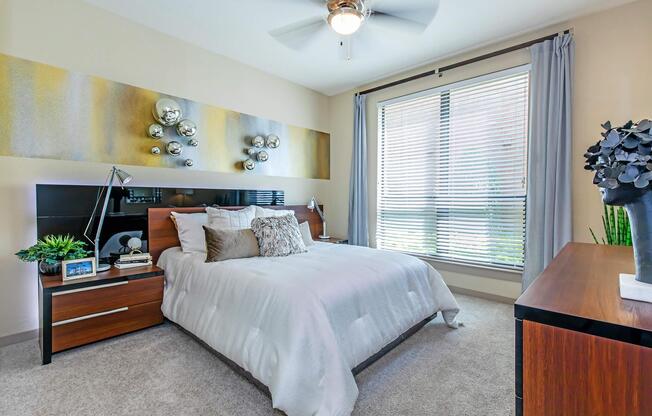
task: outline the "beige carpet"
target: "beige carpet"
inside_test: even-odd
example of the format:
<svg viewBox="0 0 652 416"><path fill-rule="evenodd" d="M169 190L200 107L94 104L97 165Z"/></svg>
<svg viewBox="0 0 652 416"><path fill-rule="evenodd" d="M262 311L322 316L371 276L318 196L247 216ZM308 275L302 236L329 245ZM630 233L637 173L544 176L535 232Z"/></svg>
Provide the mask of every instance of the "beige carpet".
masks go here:
<svg viewBox="0 0 652 416"><path fill-rule="evenodd" d="M55 355L52 364L41 367L37 342L32 341L0 348L0 415L281 415L273 410L269 399L192 339L171 325L164 325ZM498 416L513 415L514 329L511 306L465 296L457 295L462 311L459 318L466 325L456 330L447 329L440 316L415 335L356 377L360 392L354 416L407 415L467 415Z"/></svg>

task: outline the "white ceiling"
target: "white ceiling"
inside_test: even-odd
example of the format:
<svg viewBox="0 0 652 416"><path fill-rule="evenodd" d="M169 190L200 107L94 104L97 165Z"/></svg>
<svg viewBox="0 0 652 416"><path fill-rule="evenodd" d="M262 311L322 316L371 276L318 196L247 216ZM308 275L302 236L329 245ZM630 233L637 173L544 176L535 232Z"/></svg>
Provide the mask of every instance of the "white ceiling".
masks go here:
<svg viewBox="0 0 652 416"><path fill-rule="evenodd" d="M345 54L339 45L340 37L330 30L324 30L303 50L297 51L284 46L269 35L268 31L308 18L328 15L325 3L323 7L311 0L87 0L87 2L141 24L328 95L332 95L437 59L566 20L570 18L630 2L631 0L440 0L436 16L426 31L420 34L406 33L365 25L352 38L352 60L342 59ZM370 4L381 2L396 7L418 0L368 0Z"/></svg>

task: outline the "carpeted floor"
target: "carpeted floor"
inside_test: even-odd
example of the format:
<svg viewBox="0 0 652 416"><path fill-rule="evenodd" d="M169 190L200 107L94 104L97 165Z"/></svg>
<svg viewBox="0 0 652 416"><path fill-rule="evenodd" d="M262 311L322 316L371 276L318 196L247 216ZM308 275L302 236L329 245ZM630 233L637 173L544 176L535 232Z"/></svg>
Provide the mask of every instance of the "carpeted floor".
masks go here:
<svg viewBox="0 0 652 416"><path fill-rule="evenodd" d="M264 395L192 339L169 323L154 328L55 355L52 364L41 367L37 341L32 341L0 348L0 415L281 415L271 409L271 401ZM466 296L457 295L462 311L459 319L466 325L456 330L448 329L439 317L387 355L356 377L360 392L354 416L407 415L483 415L513 415L514 329L511 306Z"/></svg>

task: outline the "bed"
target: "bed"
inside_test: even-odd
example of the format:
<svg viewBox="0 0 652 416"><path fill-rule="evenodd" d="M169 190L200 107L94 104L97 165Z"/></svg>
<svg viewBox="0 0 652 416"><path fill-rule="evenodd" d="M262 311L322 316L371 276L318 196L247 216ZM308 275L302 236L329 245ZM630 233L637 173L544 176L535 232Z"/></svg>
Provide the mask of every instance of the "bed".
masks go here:
<svg viewBox="0 0 652 416"><path fill-rule="evenodd" d="M308 248L308 252L284 257L259 257L206 263L200 253L182 253L174 239L175 231L169 217L171 209L154 208L149 211L149 230L150 250L165 271L166 285L162 309L165 316L198 339L230 364L268 390L274 407L290 415L350 415L358 394L354 374L421 327L440 311L446 324L455 328L455 316L460 308L437 271L417 258L399 253L345 245L318 243ZM294 210L299 220L309 221L313 235L318 234L320 221L303 207L280 207ZM185 209L184 212L197 212L201 209Z"/></svg>

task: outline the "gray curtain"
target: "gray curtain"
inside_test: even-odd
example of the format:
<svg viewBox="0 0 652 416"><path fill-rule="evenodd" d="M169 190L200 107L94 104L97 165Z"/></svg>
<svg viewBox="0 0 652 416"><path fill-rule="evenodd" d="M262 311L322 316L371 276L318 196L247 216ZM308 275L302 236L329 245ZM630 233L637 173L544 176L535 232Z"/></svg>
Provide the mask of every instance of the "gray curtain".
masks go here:
<svg viewBox="0 0 652 416"><path fill-rule="evenodd" d="M349 208L349 215L348 234L349 244L364 246L368 246L369 242L368 227L367 173L367 147L366 124L366 96L356 94L354 98L354 116L353 149L351 168Z"/></svg>
<svg viewBox="0 0 652 416"><path fill-rule="evenodd" d="M526 218L526 256L523 277L523 291L529 286L572 237L571 176L571 104L574 51L574 42L571 34L564 34L531 47L531 124L528 160L528 180Z"/></svg>

